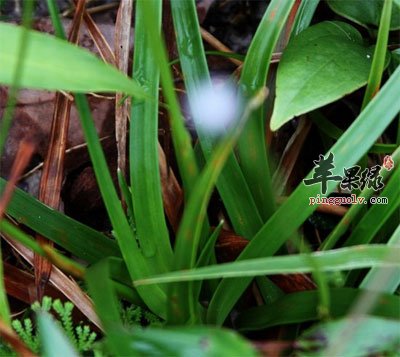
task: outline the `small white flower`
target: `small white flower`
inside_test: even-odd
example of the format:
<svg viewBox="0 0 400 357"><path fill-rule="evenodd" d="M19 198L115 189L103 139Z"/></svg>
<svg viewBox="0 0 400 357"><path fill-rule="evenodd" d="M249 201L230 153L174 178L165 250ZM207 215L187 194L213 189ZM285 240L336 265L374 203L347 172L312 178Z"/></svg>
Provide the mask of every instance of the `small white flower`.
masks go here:
<svg viewBox="0 0 400 357"><path fill-rule="evenodd" d="M213 135L219 135L236 122L240 115L241 109L241 102L237 95L234 87L225 83L218 85L206 83L197 88L196 94L189 98L189 101L191 105L191 112L198 130L204 131Z"/></svg>

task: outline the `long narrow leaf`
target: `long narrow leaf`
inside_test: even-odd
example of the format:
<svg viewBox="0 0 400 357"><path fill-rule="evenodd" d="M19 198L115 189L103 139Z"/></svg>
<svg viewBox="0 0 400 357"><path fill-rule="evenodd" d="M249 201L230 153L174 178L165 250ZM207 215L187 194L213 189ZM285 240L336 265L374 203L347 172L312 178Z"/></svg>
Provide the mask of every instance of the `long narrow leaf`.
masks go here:
<svg viewBox="0 0 400 357"><path fill-rule="evenodd" d="M383 6L380 21L378 33L377 43L374 52L371 68L365 93L362 105L362 109L368 104L371 99L375 96L379 89L385 64L385 61L390 27L390 23L392 12L392 8L393 0L385 0Z"/></svg>
<svg viewBox="0 0 400 357"><path fill-rule="evenodd" d="M163 208L161 184L158 157L158 97L159 71L157 61L152 55L149 36L144 23L143 10L143 1L136 1L135 43L133 77L137 79L142 86L146 87L147 93L153 101L140 101L133 98L132 101L130 139L130 173L132 196L136 226L136 234L145 257L153 257L157 264L157 268L160 272L169 270L172 260L172 251ZM154 1L156 10L153 14L156 26L160 29L161 19L161 2Z"/></svg>
<svg viewBox="0 0 400 357"><path fill-rule="evenodd" d="M49 208L20 189L16 188L12 199L7 208L7 213L11 216L18 222L27 226L31 229L56 243L76 256L90 263L96 262L106 256L120 256L121 254L116 242L93 229L59 212ZM0 192L4 189L7 181L0 177Z"/></svg>
<svg viewBox="0 0 400 357"><path fill-rule="evenodd" d="M382 266L400 266L400 262L397 257L393 257L389 260L386 259L391 251L400 254L400 247L391 247L384 245L365 245L359 246L309 254L302 254L287 256L281 256L265 258L251 259L244 261L239 261L194 269L190 271L183 271L173 272L158 276L145 279L138 280L134 282L135 286L206 279L241 277L251 277L265 275L303 273L313 272L317 263L321 271L336 271L354 269L365 267Z"/></svg>
<svg viewBox="0 0 400 357"><path fill-rule="evenodd" d="M11 321L10 312L7 296L4 283L3 264L3 258L1 246L0 244L0 298L0 317L1 321L3 321L9 326L11 325Z"/></svg>
<svg viewBox="0 0 400 357"><path fill-rule="evenodd" d="M158 265L151 263L151 256L145 259L133 235L128 222L125 216L111 177L105 158L92 118L89 106L85 97L79 93L75 95L76 104L80 117L83 130L99 187L109 216L123 257L132 279L148 276L158 271ZM138 293L150 308L157 314L161 316L165 315L165 303L166 295L158 286L154 286L151 290L144 290L138 289Z"/></svg>
<svg viewBox="0 0 400 357"><path fill-rule="evenodd" d="M241 119L234 129L219 143L198 179L186 206L179 229L176 240L175 250L176 266L177 269L193 268L195 266L198 247L204 219L207 211L207 207L212 191L217 180L231 151L236 143L249 115L263 103L265 98L266 92L262 92L250 100ZM176 284L175 288L176 292L173 289L171 301L171 313L170 318L174 321L184 322L191 316L195 315L195 302L193 296L192 289L184 284Z"/></svg>
<svg viewBox="0 0 400 357"><path fill-rule="evenodd" d="M359 222L350 236L343 245L348 246L362 244L367 244L372 241L379 230L396 209L397 211L400 206L400 166L397 166L390 180L382 192L381 196L375 199L384 198L389 201L385 204L376 204L372 206Z"/></svg>
<svg viewBox="0 0 400 357"><path fill-rule="evenodd" d="M95 304L96 310L102 323L103 328L106 332L106 342L112 354L129 356L135 354L132 345L132 340L127 331L123 326L120 314L119 303L117 299L116 293L111 282L111 271L115 262L111 259L104 259L87 270L86 281L90 292Z"/></svg>
<svg viewBox="0 0 400 357"><path fill-rule="evenodd" d="M262 107L253 113L246 126L238 145L238 149L241 166L247 182L262 218L264 222L272 215L275 210L275 198L273 194L270 169L265 140L265 113ZM293 4L295 0L273 0L270 3L253 39L245 59L240 80L241 89L246 97L251 97L257 90L265 85L268 71L272 54Z"/></svg>
<svg viewBox="0 0 400 357"><path fill-rule="evenodd" d="M274 303L269 305L258 307L243 311L235 321L240 331L249 331L263 329L273 326L286 324L301 323L319 319L317 308L318 304L318 295L317 291L306 291L286 295ZM331 305L331 317L340 317L346 315L350 310L353 304L362 293L362 290L347 288L336 288L329 291L332 298L335 303ZM400 302L399 297L386 294L382 294L374 308L368 314L389 318L400 317L398 306Z"/></svg>
<svg viewBox="0 0 400 357"><path fill-rule="evenodd" d="M363 155L381 134L400 110L400 102L398 98L398 89L400 85L400 68L397 68L385 85L337 142L330 151L336 154L335 168L333 174L340 174L344 167L355 165ZM292 194L250 242L238 258L240 260L273 255L316 208L316 206L309 205L309 197L315 197L321 188L317 185L311 186L300 184ZM223 280L220 284L210 304L208 312L208 318L210 322L222 323L237 300L251 281L251 277L245 279ZM327 195L334 190L336 183L328 182ZM306 178L312 178L311 172Z"/></svg>
<svg viewBox="0 0 400 357"><path fill-rule="evenodd" d="M321 250L327 250L333 248L338 241L347 230L350 225L357 216L359 212L363 209L363 205L352 205L340 221L335 227L325 240L321 246ZM371 198L375 191L367 186L363 190L358 197L361 197L368 201ZM400 146L392 155L392 159L396 168L400 163ZM386 180L393 172L393 170L389 171L385 169L381 169L380 174L383 180Z"/></svg>
<svg viewBox="0 0 400 357"><path fill-rule="evenodd" d="M394 293L400 284L400 269L395 267L391 268L380 268L376 267L371 269L365 277L359 287L367 290L372 289L376 286L376 280L384 280L383 284L379 290L381 292ZM400 224L386 245L391 246L400 246ZM380 285L383 281L379 281Z"/></svg>
<svg viewBox="0 0 400 357"><path fill-rule="evenodd" d="M175 91L173 79L167 58L165 46L160 33L157 29L158 27L154 20L153 14L156 10L153 2L147 1L143 1L142 5L143 9L144 23L150 38L149 45L152 50L152 56L157 59L160 71L161 82L163 89L163 93L168 104L168 109L170 114L172 138L180 173L182 179L185 192L190 193L198 174L198 169L193 149L191 143L190 135L186 129L184 120Z"/></svg>
<svg viewBox="0 0 400 357"><path fill-rule="evenodd" d="M189 96L189 100L196 97L199 86L206 83L210 84L210 79L201 38L200 29L196 13L195 1L190 0L188 1L172 1L171 6L176 34L181 66L184 74L185 84ZM224 169L221 174L217 182L217 187L226 208L235 230L239 234L250 239L256 233L262 222L255 204L240 168L233 154L228 159ZM198 132L203 153L206 159L209 159L214 147L213 138L202 131ZM195 115L201 116L201 112Z"/></svg>
<svg viewBox="0 0 400 357"><path fill-rule="evenodd" d="M103 92L113 92L120 91L142 99L145 95L143 89L138 86L136 82L130 79L113 67L105 63L86 50L77 47L64 41L48 35L34 31L29 31L29 43L24 60L24 66L19 83L19 87L53 90L62 90L78 92L88 92L92 91ZM2 45L0 53L0 83L7 85L13 84L12 69L18 61L18 40L23 29L14 25L4 23L0 23L0 40Z"/></svg>

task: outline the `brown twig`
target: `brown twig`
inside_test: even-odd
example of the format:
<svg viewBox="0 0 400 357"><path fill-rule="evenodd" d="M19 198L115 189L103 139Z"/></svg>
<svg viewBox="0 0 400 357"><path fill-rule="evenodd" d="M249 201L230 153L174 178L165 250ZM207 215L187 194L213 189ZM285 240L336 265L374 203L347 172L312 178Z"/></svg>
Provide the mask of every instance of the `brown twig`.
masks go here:
<svg viewBox="0 0 400 357"><path fill-rule="evenodd" d="M281 157L279 164L273 179L274 183L279 182L279 194L281 194L286 186L288 182L290 176L296 163L306 138L308 134L311 127L311 122L304 117L302 117L296 130L288 142Z"/></svg>
<svg viewBox="0 0 400 357"><path fill-rule="evenodd" d="M95 325L102 330L101 324L94 310L93 303L89 297L79 286L74 280L63 273L60 269L55 266L52 266L52 273L50 276L50 282L66 297ZM20 256L32 266L34 265L34 256L33 252L20 243L3 234L2 233L3 238L17 251Z"/></svg>
<svg viewBox="0 0 400 357"><path fill-rule="evenodd" d="M16 185L22 173L28 164L32 156L35 147L33 143L24 139L20 144L17 152L15 160L12 167L10 176L0 199L0 221L3 216L7 206L11 199Z"/></svg>
<svg viewBox="0 0 400 357"><path fill-rule="evenodd" d="M330 214L342 217L343 216L347 213L348 209L347 207L335 205L334 205L321 204L317 206L316 211L318 212ZM277 201L278 203L282 203L288 198L285 196L280 196L282 197L278 197Z"/></svg>
<svg viewBox="0 0 400 357"><path fill-rule="evenodd" d="M203 40L219 51L230 53L234 53L231 49L224 44L214 36L206 30L204 28L200 27L201 37L202 35ZM227 59L232 62L234 64L238 66L240 66L243 62L240 60L233 58L228 57L230 58Z"/></svg>
<svg viewBox="0 0 400 357"><path fill-rule="evenodd" d="M133 7L132 0L124 0L126 1L121 1L117 16L115 31L115 56L117 67L124 73L128 73L129 54L130 34L132 13ZM130 101L128 98L122 104L123 94L121 93L117 93L115 99L115 120L116 138L118 157L118 167L121 171L124 177L126 177L126 159L127 155L126 150L127 128L127 120L129 115Z"/></svg>
<svg viewBox="0 0 400 357"><path fill-rule="evenodd" d="M221 230L216 247L217 255L221 261L226 262L235 260L245 248L249 242L248 240L231 232L232 231ZM316 286L312 279L305 274L278 274L269 276L267 277L275 283L280 289L286 293L290 293L299 291L312 290L316 288Z"/></svg>
<svg viewBox="0 0 400 357"><path fill-rule="evenodd" d="M68 97L57 91L55 101L55 105L52 122L50 142L43 168L39 190L39 199L45 204L55 209L59 209L61 188L64 177L64 165L65 151L67 142L71 103ZM40 302L43 295L44 287L49 279L52 269L52 264L46 259L39 255L35 254L34 260L36 285L37 289L37 297ZM68 39L72 43L77 43L78 39L79 31L82 21L85 4L85 0L78 0L74 18ZM47 244L51 245L54 244L38 234L37 238L38 244Z"/></svg>
<svg viewBox="0 0 400 357"><path fill-rule="evenodd" d="M159 157L159 161L160 173L162 185L162 190L164 209L167 217L171 226L176 233L178 229L181 217L183 201L183 193L181 188L172 170L168 165L165 154L162 148L159 143L158 147Z"/></svg>

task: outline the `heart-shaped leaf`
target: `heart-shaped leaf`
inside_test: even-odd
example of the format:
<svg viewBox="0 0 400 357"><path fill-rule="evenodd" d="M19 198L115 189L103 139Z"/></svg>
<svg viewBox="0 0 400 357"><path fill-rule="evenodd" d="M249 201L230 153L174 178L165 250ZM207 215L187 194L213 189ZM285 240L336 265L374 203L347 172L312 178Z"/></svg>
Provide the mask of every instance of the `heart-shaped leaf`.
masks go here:
<svg viewBox="0 0 400 357"><path fill-rule="evenodd" d="M272 130L277 130L292 118L335 101L347 94L352 92L366 84L369 74L372 56L371 49L363 45L360 33L354 28L346 23L329 21L320 23L303 31L290 42L285 51L278 67L275 104L270 126Z"/></svg>
<svg viewBox="0 0 400 357"><path fill-rule="evenodd" d="M384 0L370 0L354 1L332 0L327 0L328 5L335 13L363 26L372 25L377 27L379 24ZM392 12L390 28L391 30L400 29L400 1L394 1L392 7Z"/></svg>
<svg viewBox="0 0 400 357"><path fill-rule="evenodd" d="M122 92L137 97L144 97L144 90L134 81L112 66L104 62L88 51L44 33L29 31L27 38L27 46L22 67L17 70L22 71L19 86L25 88L53 90L62 90L78 92ZM0 23L0 41L1 45L0 56L0 83L6 85L13 84L14 71L18 61L19 50L22 28L11 24Z"/></svg>

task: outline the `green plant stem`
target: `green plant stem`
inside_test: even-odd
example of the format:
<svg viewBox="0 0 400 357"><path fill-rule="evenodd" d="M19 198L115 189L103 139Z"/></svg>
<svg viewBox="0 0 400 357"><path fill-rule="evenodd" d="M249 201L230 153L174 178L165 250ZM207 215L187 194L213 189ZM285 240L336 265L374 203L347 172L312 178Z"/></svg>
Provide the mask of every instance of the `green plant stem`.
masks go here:
<svg viewBox="0 0 400 357"><path fill-rule="evenodd" d="M386 50L388 41L388 37L390 28L390 22L392 11L392 6L393 0L384 0L378 33L377 42L374 52L371 68L361 110L363 110L365 107L376 94L379 89L385 64Z"/></svg>
<svg viewBox="0 0 400 357"><path fill-rule="evenodd" d="M53 25L55 32L56 37L60 38L61 39L66 39L65 32L61 22L59 18L59 10L57 5L55 1L53 0L46 0L46 1L50 16L52 20Z"/></svg>

